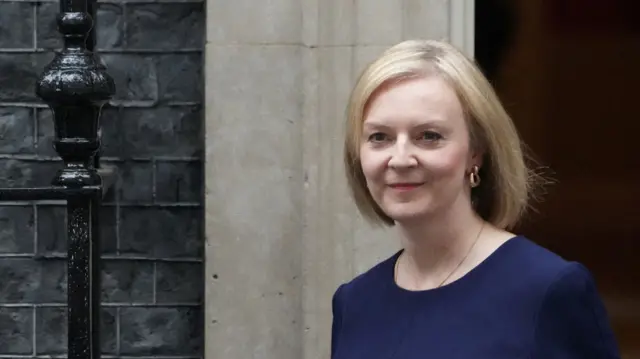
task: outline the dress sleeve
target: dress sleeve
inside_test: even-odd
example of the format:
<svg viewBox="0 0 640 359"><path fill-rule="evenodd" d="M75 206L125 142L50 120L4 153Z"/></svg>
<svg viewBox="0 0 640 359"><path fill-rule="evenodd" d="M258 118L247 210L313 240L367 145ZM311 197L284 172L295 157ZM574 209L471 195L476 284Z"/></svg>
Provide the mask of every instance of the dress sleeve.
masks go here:
<svg viewBox="0 0 640 359"><path fill-rule="evenodd" d="M342 317L344 301L343 295L344 289L343 290L344 284L338 287L334 294L332 298L332 310L333 318L332 322L331 343L331 358L334 358L337 345L340 336L340 332L342 324Z"/></svg>
<svg viewBox="0 0 640 359"><path fill-rule="evenodd" d="M538 314L534 337L531 359L586 359L590 358L605 359L620 358L619 350L610 325L607 313L602 301L597 292L593 278L586 268L577 263L571 263L550 286L546 294Z"/></svg>

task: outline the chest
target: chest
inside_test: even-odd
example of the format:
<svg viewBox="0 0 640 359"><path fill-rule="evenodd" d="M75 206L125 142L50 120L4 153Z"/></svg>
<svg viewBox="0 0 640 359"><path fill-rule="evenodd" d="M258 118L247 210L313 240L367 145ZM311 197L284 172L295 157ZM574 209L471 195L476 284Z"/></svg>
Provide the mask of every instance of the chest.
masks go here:
<svg viewBox="0 0 640 359"><path fill-rule="evenodd" d="M484 308L465 308L456 310L445 307L421 308L414 309L404 308L389 308L387 315L376 313L365 313L346 319L338 339L334 359L409 359L440 358L454 359L461 358L487 359L516 358L525 357L532 335L531 319L534 314L507 305L500 309L488 310Z"/></svg>

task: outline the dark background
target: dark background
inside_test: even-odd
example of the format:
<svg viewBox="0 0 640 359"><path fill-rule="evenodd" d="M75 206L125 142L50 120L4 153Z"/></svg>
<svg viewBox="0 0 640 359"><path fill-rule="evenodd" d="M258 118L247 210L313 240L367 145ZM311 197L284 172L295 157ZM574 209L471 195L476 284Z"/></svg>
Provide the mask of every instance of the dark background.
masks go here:
<svg viewBox="0 0 640 359"><path fill-rule="evenodd" d="M640 77L640 2L633 0L476 0L476 58L493 83L507 110L511 115L533 159L532 166L551 181L533 202L533 209L516 230L569 260L581 262L592 272L609 314L624 359L640 358L640 262L638 258L640 223L640 158L637 144L640 131L637 108Z"/></svg>
<svg viewBox="0 0 640 359"><path fill-rule="evenodd" d="M116 165L120 170L120 177L102 212L103 284L102 350L107 356L193 358L203 356L203 287L202 182L203 114L202 57L204 30L204 1L101 1L99 5L97 19L97 46L102 59L116 82L117 94L103 113L103 163ZM64 202L4 203L0 208L0 358L64 356L66 352L66 247ZM61 43L54 20L59 8L57 1L0 1L0 187L15 187L48 185L60 163L51 145L53 126L50 112L35 95L35 81Z"/></svg>

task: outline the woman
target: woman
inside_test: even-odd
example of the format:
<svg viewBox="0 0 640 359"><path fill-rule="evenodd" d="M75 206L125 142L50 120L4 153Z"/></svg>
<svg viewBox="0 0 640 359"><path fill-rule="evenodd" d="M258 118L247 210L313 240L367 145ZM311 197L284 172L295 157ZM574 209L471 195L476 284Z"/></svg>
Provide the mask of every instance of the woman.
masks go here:
<svg viewBox="0 0 640 359"><path fill-rule="evenodd" d="M475 65L450 45L435 41L406 41L391 48L364 70L353 91L348 111L345 157L348 181L358 208L365 217L374 222L397 227L401 233L403 249L336 290L333 302L332 359L435 358L439 359L562 358L619 358L617 346L603 305L588 271L578 263L567 261L522 236L508 232L524 212L533 186L532 175L526 167L516 129L487 81Z"/></svg>

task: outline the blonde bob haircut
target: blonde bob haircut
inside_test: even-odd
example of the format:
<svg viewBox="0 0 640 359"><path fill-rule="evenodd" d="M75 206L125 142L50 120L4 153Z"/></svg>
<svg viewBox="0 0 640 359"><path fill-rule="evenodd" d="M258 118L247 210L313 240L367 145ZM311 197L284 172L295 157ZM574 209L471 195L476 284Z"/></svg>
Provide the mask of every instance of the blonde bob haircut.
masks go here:
<svg viewBox="0 0 640 359"><path fill-rule="evenodd" d="M360 150L364 120L370 99L381 86L408 79L434 75L442 78L454 89L465 113L465 119L469 130L471 148L484 154L479 174L482 181L478 187L471 189L472 202L476 211L483 219L500 228L513 228L527 207L533 177L525 162L521 141L512 120L503 107L492 87L476 65L452 45L435 40L408 40L387 49L381 56L366 67L355 84L348 103L344 152L344 160L349 187L359 211L368 221L378 224L394 225L394 220L385 214L372 197L367 187L360 161Z"/></svg>

